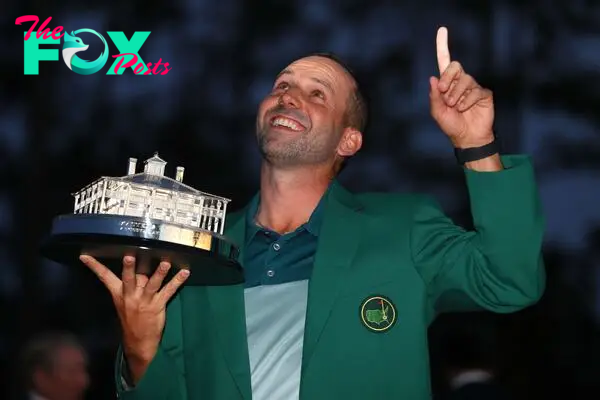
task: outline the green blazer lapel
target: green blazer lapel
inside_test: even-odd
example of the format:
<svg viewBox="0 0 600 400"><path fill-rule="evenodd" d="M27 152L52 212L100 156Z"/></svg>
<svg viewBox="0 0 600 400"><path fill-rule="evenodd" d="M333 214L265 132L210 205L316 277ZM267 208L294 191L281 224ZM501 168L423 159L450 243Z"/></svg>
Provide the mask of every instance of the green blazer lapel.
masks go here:
<svg viewBox="0 0 600 400"><path fill-rule="evenodd" d="M318 343L321 334L325 326L339 291L346 278L360 240L361 226L364 218L360 211L364 208L353 195L336 182L334 182L324 211L324 218L319 234L319 242L309 286L306 322L305 327L302 371L307 368Z"/></svg>
<svg viewBox="0 0 600 400"><path fill-rule="evenodd" d="M239 255L238 260L243 260L241 253L244 250L245 234L246 225L245 220L247 206L242 209L227 216L226 225L224 233L224 236L229 240L236 244L240 251Z"/></svg>
<svg viewBox="0 0 600 400"><path fill-rule="evenodd" d="M220 342L220 346L232 376L238 387L242 398L251 399L251 384L245 316L244 293L244 284L230 286L206 287L212 318L212 323L215 328L215 333ZM236 244L240 249L238 261L243 260L245 232L245 209L230 216L225 232L225 236Z"/></svg>

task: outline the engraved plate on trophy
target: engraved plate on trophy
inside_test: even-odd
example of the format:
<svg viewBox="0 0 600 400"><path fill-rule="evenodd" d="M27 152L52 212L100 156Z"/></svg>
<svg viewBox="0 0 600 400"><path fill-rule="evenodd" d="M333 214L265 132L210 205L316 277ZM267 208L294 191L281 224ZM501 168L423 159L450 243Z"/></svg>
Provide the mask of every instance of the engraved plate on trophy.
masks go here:
<svg viewBox="0 0 600 400"><path fill-rule="evenodd" d="M101 177L74 193L74 209L72 214L60 215L54 219L51 234L42 247L42 255L54 261L65 264L81 264L78 257L83 253L95 257L120 275L123 256L134 255L137 261L136 269L137 273L152 274L162 259L172 262L172 274L182 268L190 269L191 275L186 284L199 285L228 285L241 283L244 279L242 269L237 260L238 248L223 235L229 199L200 191L183 183L184 167L176 167L175 179L165 176L165 167L167 163L156 154L145 162L143 172L136 172L137 159L130 157L127 175L120 177Z"/></svg>

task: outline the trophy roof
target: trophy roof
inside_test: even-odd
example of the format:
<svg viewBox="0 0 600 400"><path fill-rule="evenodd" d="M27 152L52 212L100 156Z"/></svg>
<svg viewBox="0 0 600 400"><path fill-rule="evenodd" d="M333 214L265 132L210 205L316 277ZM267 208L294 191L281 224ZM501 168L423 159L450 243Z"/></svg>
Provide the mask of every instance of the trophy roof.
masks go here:
<svg viewBox="0 0 600 400"><path fill-rule="evenodd" d="M167 190L176 192L185 193L192 195L203 195L208 196L222 200L226 202L230 202L230 199L200 191L179 181L169 177L150 174L144 172L120 177L110 177L104 176L89 184L80 190L84 190L89 187L100 181L107 180L127 182L152 187L156 187Z"/></svg>
<svg viewBox="0 0 600 400"><path fill-rule="evenodd" d="M129 175L118 178L119 180L129 182L158 187L169 190L192 194L201 194L202 192L172 178L145 173L136 173L138 174Z"/></svg>
<svg viewBox="0 0 600 400"><path fill-rule="evenodd" d="M165 165L167 162L158 156L158 152L155 152L153 156L150 158L144 161L145 164L152 163L157 163Z"/></svg>

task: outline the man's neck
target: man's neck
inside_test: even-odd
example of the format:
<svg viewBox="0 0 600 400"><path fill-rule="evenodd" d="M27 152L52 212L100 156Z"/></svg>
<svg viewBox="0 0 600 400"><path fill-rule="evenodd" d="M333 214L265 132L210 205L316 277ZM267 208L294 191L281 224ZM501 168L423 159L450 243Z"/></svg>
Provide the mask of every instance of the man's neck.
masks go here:
<svg viewBox="0 0 600 400"><path fill-rule="evenodd" d="M322 168L291 170L279 170L265 163L262 167L261 173L260 205L256 217L256 222L260 225L279 233L284 233L292 231L307 222L332 181L332 176L328 169Z"/></svg>

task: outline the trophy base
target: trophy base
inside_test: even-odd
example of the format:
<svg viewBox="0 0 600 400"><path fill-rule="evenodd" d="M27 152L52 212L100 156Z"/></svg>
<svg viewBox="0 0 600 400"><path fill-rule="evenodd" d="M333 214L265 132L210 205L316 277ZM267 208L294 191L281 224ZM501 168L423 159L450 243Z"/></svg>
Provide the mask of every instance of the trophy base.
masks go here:
<svg viewBox="0 0 600 400"><path fill-rule="evenodd" d="M101 221L103 226L118 220L122 226L124 220L136 220L137 218L119 216L117 219L112 216L70 215L58 217L55 221L52 235L42 244L41 255L53 261L67 265L83 265L78 256L83 254L92 256L105 265L120 278L123 266L123 257L128 255L136 258L136 273L149 276L153 274L161 261L168 261L173 265L165 282L181 269L189 269L191 273L186 281L186 285L199 286L216 286L240 284L244 282L243 270L237 259L237 249L221 236L209 235L209 245L202 248L146 237L138 232L134 235L115 233L102 229L96 232L90 232L90 229L71 229L73 225L80 227L83 223L88 228L91 221Z"/></svg>

